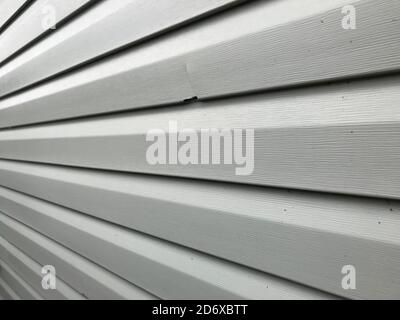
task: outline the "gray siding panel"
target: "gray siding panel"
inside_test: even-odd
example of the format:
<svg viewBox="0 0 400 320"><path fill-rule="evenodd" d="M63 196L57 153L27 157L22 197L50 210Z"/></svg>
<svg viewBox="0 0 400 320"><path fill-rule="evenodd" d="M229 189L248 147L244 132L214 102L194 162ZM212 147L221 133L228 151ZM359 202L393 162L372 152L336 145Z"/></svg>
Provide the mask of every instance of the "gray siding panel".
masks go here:
<svg viewBox="0 0 400 320"><path fill-rule="evenodd" d="M69 286L60 279L57 280L57 288L54 290L44 290L41 284L42 278L41 269L42 271L42 266L21 251L13 245L0 236L0 259L10 267L17 273L27 282L29 283L36 292L46 299L55 300L62 300L66 299L71 300L81 300L85 299L82 295Z"/></svg>
<svg viewBox="0 0 400 320"><path fill-rule="evenodd" d="M6 24L10 21L10 19L18 13L28 2L28 0L2 0L0 4L1 5L0 16L0 30L2 30Z"/></svg>
<svg viewBox="0 0 400 320"><path fill-rule="evenodd" d="M0 299L9 300L21 300L21 299L9 285L1 278L0 279Z"/></svg>
<svg viewBox="0 0 400 320"><path fill-rule="evenodd" d="M0 162L0 182L8 187L108 221L245 265L337 294L355 298L388 298L397 296L400 291L400 283L391 278L400 262L400 236L399 203L395 201L377 200L312 193L236 186L228 189L222 184L175 180L162 178L97 172L88 170L14 163ZM360 267L358 277L363 284L353 292L344 292L335 279L347 260ZM0 189L0 199L12 195L5 189ZM373 291L377 287L386 288L381 291ZM394 260L388 264L389 257ZM296 262L296 269L291 261Z"/></svg>
<svg viewBox="0 0 400 320"><path fill-rule="evenodd" d="M0 96L5 95L65 70L119 48L157 34L206 15L225 8L229 5L243 0L153 0L141 1L119 0L107 0L99 3L86 14L80 17L73 23L63 28L52 37L46 39L36 46L27 51L0 71L0 81L4 82L0 89ZM63 0L53 0L54 5L57 9L57 17L62 9L67 9L74 6ZM40 22L30 19L30 22L35 24L36 28ZM13 36L12 32L8 32L9 36ZM7 40L3 44L7 47Z"/></svg>
<svg viewBox="0 0 400 320"><path fill-rule="evenodd" d="M97 219L8 190L2 189L4 196L2 200L4 212L11 217L31 227L97 263L131 282L164 299L272 299L276 298L299 299L320 299L333 298L330 295L289 282L279 278L243 267L179 246L107 223ZM2 214L0 219L7 222L10 218Z"/></svg>
<svg viewBox="0 0 400 320"><path fill-rule="evenodd" d="M206 24L188 31L182 35L172 35L153 41L98 64L87 67L0 102L1 127L11 126L93 114L146 107L184 101L195 96L200 99L257 90L290 86L321 81L395 71L400 68L399 20L400 4L397 0L385 1L369 0L356 2L361 27L355 30L343 30L341 26L341 8L344 1L327 1L323 7L313 4L314 14L310 17L310 10L304 9L302 18L298 13L286 24L270 25L265 18L265 25L257 26L257 30L250 29L251 33L238 36L227 42L225 32L228 27L237 30L236 21L233 17L221 25ZM46 67L52 59L48 59L20 74L14 74L12 65L20 65L18 59L0 72L0 79L3 83L3 92L8 87L22 87L12 83L23 81ZM276 6L265 1L262 7L255 6L243 12L245 22L259 15L258 9L280 13L294 5L289 1L282 1L287 7ZM210 33L220 33L219 37Z"/></svg>
<svg viewBox="0 0 400 320"><path fill-rule="evenodd" d="M157 299L154 296L102 268L77 254L35 231L11 219L2 219L0 223L0 228L3 236L23 251L33 256L42 265L51 265L55 267L57 271L57 276L73 287L89 299L130 299L134 300L151 299Z"/></svg>
<svg viewBox="0 0 400 320"><path fill-rule="evenodd" d="M357 28L351 31L343 29L341 23L343 16L340 7L285 25L226 42L194 53L188 60L188 72L191 76L191 82L198 96L204 98L286 86L347 77L394 71L400 69L400 19L400 2L396 0L367 0L354 3L357 15Z"/></svg>
<svg viewBox="0 0 400 320"><path fill-rule="evenodd" d="M400 198L400 133L399 129L400 113L397 107L400 101L399 76L391 78L324 86L239 98L200 103L191 107L172 107L161 110L135 112L86 120L80 120L4 131L0 131L0 157L4 158L103 169L169 175L303 189L395 198ZM168 132L170 120L178 122L179 129L191 128L199 132L201 128L223 128L227 129L250 128L255 129L254 172L250 175L237 175L233 165L152 165L147 162L146 151L152 143L146 141L146 133L153 129L162 129Z"/></svg>
<svg viewBox="0 0 400 320"><path fill-rule="evenodd" d="M134 0L39 0L35 2L0 0L0 299L326 299L400 299L400 18L400 0ZM201 141L203 129L222 129L232 134L237 129L254 131L254 145L232 145L233 163L239 149L245 146L249 162L242 164L150 164L146 156L153 142L145 139L155 129L164 132L166 140L187 129ZM57 268L57 290L43 290L41 270L47 264ZM343 7L349 5L356 9L356 29L342 28ZM347 291L343 286L343 267L351 265L356 269L356 288ZM43 7L55 6L57 29L43 29ZM248 167L248 175L240 175L236 169ZM204 159L200 148L197 161Z"/></svg>
<svg viewBox="0 0 400 320"><path fill-rule="evenodd" d="M14 288L17 294L21 299L26 300L43 300L43 298L27 283L8 266L4 262L0 260L0 276L5 282L10 284L11 287Z"/></svg>
<svg viewBox="0 0 400 320"><path fill-rule="evenodd" d="M38 0L31 6L18 18L18 22L10 26L5 33L0 35L0 63L1 63L41 35L47 31L52 27L57 28L59 23L80 8L88 3L90 0ZM54 21L49 20L47 16L53 12L49 10L54 10ZM54 25L48 24L51 23L55 23Z"/></svg>

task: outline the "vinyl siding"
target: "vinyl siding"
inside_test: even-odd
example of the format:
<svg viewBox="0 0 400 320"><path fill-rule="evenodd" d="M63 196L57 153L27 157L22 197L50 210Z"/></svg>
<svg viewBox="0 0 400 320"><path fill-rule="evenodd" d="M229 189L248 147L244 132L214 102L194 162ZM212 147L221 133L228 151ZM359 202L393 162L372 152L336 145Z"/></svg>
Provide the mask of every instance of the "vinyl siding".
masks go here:
<svg viewBox="0 0 400 320"><path fill-rule="evenodd" d="M89 0L70 0L66 1L58 0L38 0L18 18L18 22L11 24L7 31L0 35L0 64L4 64L4 62L33 41L42 36L53 27L55 28L60 26L63 21L85 5L89 3ZM49 10L55 10L56 13L54 21L44 21L42 20L46 13L51 11Z"/></svg>
<svg viewBox="0 0 400 320"><path fill-rule="evenodd" d="M396 0L316 0L236 1L232 0L104 1L39 1L23 8L17 19L0 33L0 218L0 296L9 299L400 299L400 201L400 74L400 2ZM169 121L177 121L180 129L191 128L199 132L204 128L254 129L254 172L250 175L235 175L235 165L150 165L146 159L146 133L155 128L169 131ZM55 6L60 24L51 32L41 29L40 7L50 4ZM44 290L41 285L41 266L54 265L57 271L57 290ZM341 27L342 6L350 4L357 8L357 29L345 30ZM355 265L357 272L357 290L342 289L342 266Z"/></svg>
<svg viewBox="0 0 400 320"><path fill-rule="evenodd" d="M1 7L0 14L0 32L2 32L18 15L23 10L25 6L29 5L31 1L27 0L2 0L0 3Z"/></svg>

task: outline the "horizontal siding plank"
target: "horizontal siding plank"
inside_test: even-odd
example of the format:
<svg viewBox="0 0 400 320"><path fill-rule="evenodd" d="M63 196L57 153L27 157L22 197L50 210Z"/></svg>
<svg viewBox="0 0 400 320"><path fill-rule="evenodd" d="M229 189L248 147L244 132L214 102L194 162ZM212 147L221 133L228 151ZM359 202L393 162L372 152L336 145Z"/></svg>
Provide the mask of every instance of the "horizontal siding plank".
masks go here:
<svg viewBox="0 0 400 320"><path fill-rule="evenodd" d="M19 10L25 6L29 1L30 0L2 0L0 4L0 32L4 27L8 22L9 22L11 18L17 14Z"/></svg>
<svg viewBox="0 0 400 320"><path fill-rule="evenodd" d="M0 158L20 160L132 172L148 173L302 189L392 198L400 198L400 113L397 107L400 101L399 76L388 78L337 84L310 88L201 103L188 107L172 107L167 109L136 112L87 120L79 120L4 131L0 131ZM146 153L152 142L146 142L146 133L153 129L169 130L170 120L177 121L179 130L190 128L198 131L209 128L240 129L254 129L255 134L254 151L254 172L249 175L236 175L236 165L211 165L180 164L152 165L147 162Z"/></svg>
<svg viewBox="0 0 400 320"><path fill-rule="evenodd" d="M44 24L43 20L53 12L49 10L54 10L54 20L55 24L54 27L57 28L62 21L83 6L87 4L90 0L38 0L31 6L18 18L18 22L10 26L5 33L0 34L0 63L1 63L47 31L54 26Z"/></svg>
<svg viewBox="0 0 400 320"><path fill-rule="evenodd" d="M398 214L400 210L400 202L313 193L260 188L256 187L229 186L222 184L116 173L0 161L0 183L4 186L136 230L273 274L316 287L329 292L354 298L394 298L400 291L400 282L396 280L396 267L400 262L400 220ZM337 278L342 266L350 263L357 266L358 285L356 291L344 292Z"/></svg>
<svg viewBox="0 0 400 320"><path fill-rule="evenodd" d="M4 218L0 223L1 234L11 243L24 252L34 257L36 261L43 265L50 265L54 266L57 272L57 277L62 279L76 290L89 299L101 300L108 299L127 299L131 300L156 299L155 297L115 275L102 268L90 261L23 225L11 219Z"/></svg>
<svg viewBox="0 0 400 320"><path fill-rule="evenodd" d="M8 266L4 262L0 260L0 277L8 283L16 292L18 296L25 300L44 300L36 291Z"/></svg>
<svg viewBox="0 0 400 320"><path fill-rule="evenodd" d="M52 290L44 290L41 284L42 278L41 269L42 271L42 266L7 241L0 235L0 259L4 262L23 278L27 282L33 287L36 292L40 294L43 298L51 300L61 300L65 299L72 300L81 300L85 298L82 296L66 284L61 279L57 279L56 289ZM0 217L4 215L0 213Z"/></svg>
<svg viewBox="0 0 400 320"><path fill-rule="evenodd" d="M11 217L31 227L108 269L129 281L164 299L327 299L333 296L282 279L203 254L199 252L135 232L58 206L5 189L1 188L2 211ZM1 220L7 219L4 215L0 215Z"/></svg>
<svg viewBox="0 0 400 320"><path fill-rule="evenodd" d="M367 0L353 3L356 10L356 30L345 30L342 26L343 15L340 7L287 25L223 43L215 47L202 50L193 54L188 61L188 71L197 96L205 98L257 90L281 87L354 76L369 75L375 73L398 71L400 67L400 0Z"/></svg>
<svg viewBox="0 0 400 320"><path fill-rule="evenodd" d="M5 300L21 300L21 299L14 291L4 280L0 278L0 298L2 298Z"/></svg>
<svg viewBox="0 0 400 320"><path fill-rule="evenodd" d="M22 57L14 61L1 72L0 80L3 84L0 89L0 96L4 95L63 71L108 52L171 29L211 13L217 10L221 10L231 4L244 0L164 0L130 1L124 0L107 0L99 3L86 13L61 29L51 36L24 53ZM36 24L35 20L30 17L30 23ZM51 0L68 3L71 1L57 0ZM21 28L23 24L19 23L15 28ZM4 52L0 57L6 56L8 52ZM9 45L6 40L5 46ZM71 7L71 3L66 5Z"/></svg>
<svg viewBox="0 0 400 320"><path fill-rule="evenodd" d="M166 1L100 1L40 41L34 41L51 31L41 28L43 6L55 5L59 21L65 21L92 0L38 0L28 7L29 1L20 2L17 22L12 24L0 14L0 71L0 298L17 299L252 299L400 299L400 225L400 74L400 0L304 0L254 1L238 0ZM189 128L200 138L201 129L254 130L254 157L254 172L239 176L236 170L253 164L208 165L182 164L151 165L145 157L152 143L145 140L148 132L157 128L167 133L167 139L175 134L170 122L177 122L179 132ZM54 264L57 269L57 291L41 289L41 265ZM357 271L357 290L342 289L343 266L354 265ZM350 4L356 7L357 29L344 31L342 6Z"/></svg>
<svg viewBox="0 0 400 320"><path fill-rule="evenodd" d="M171 33L138 47L0 101L0 127L6 127L108 112L140 108L179 102L196 97L200 99L252 91L284 87L308 83L395 71L400 67L400 44L399 39L400 22L397 18L400 13L400 4L397 0L381 1L362 0L353 2L357 7L358 29L345 31L341 26L342 15L341 9L348 1L323 1L307 0L306 4L291 0L277 1L264 1L227 11L226 15L214 17L203 22ZM19 57L11 64L0 70L0 77L4 89L10 85L15 89L15 82L24 81L44 68L32 64L32 70L28 68L30 57L37 55L33 52L25 57ZM26 72L18 73L20 63L27 66Z"/></svg>
<svg viewBox="0 0 400 320"><path fill-rule="evenodd" d="M194 93L187 79L186 69L179 61L171 60L164 64L157 63L133 70L129 72L121 71L114 75L108 74L116 70L92 69L92 75L82 74L82 78L72 81L56 80L50 84L58 87L54 93L47 84L27 93L30 97L26 99L25 93L0 102L0 128L35 122L64 118L75 116L116 111L126 108L131 108L161 104L169 104L176 101L180 101L182 97L194 97ZM35 97L30 96L32 91ZM127 65L122 68L126 69Z"/></svg>

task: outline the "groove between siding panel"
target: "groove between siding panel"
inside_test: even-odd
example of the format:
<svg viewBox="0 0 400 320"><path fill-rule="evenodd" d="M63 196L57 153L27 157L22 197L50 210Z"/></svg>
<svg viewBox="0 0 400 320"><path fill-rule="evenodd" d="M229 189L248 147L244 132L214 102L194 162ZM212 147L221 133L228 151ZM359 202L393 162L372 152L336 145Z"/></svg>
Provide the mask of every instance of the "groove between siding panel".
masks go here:
<svg viewBox="0 0 400 320"><path fill-rule="evenodd" d="M51 36L27 51L0 71L0 81L4 82L0 90L0 95L2 96L70 68L123 46L139 41L181 25L227 7L227 6L244 0L153 0L139 1L117 0L108 0L99 3L90 10Z"/></svg>
<svg viewBox="0 0 400 320"><path fill-rule="evenodd" d="M57 277L62 279L76 290L89 299L129 299L134 300L151 299L155 299L155 297L91 262L23 225L11 219L3 219L0 223L0 228L3 236L11 243L24 252L35 258L42 265L50 265L54 266L57 272Z"/></svg>
<svg viewBox="0 0 400 320"><path fill-rule="evenodd" d="M191 106L142 111L126 114L9 130L0 131L0 158L59 164L74 166L187 177L341 193L393 198L400 198L400 113L397 107L400 101L399 76L387 78L317 87L196 104ZM179 130L190 128L198 131L204 128L255 129L254 172L250 175L235 175L236 165L150 165L146 159L146 151L153 142L146 142L146 133L152 129L164 129L167 133L170 120L177 120Z"/></svg>
<svg viewBox="0 0 400 320"><path fill-rule="evenodd" d="M33 260L7 241L0 235L0 258L34 288L43 298L53 300L61 300L65 299L72 300L81 300L85 298L82 296L66 284L61 279L57 279L57 286L55 290L44 290L41 285L42 277L41 271L43 267ZM0 214L1 217L4 214Z"/></svg>
<svg viewBox="0 0 400 320"><path fill-rule="evenodd" d="M27 283L8 266L4 262L0 260L0 277L8 283L17 293L23 300L43 300L43 298Z"/></svg>
<svg viewBox="0 0 400 320"><path fill-rule="evenodd" d="M55 9L55 18L56 26L75 11L89 2L89 0L38 0L27 10L19 17L17 22L9 27L6 32L0 35L0 63L12 55L45 32L49 30L43 27L43 20L50 13L44 10L47 8Z"/></svg>
<svg viewBox="0 0 400 320"><path fill-rule="evenodd" d="M337 294L355 298L392 298L400 292L400 282L396 280L396 268L400 260L399 237L400 221L398 215L400 208L399 202L303 192L233 186L221 184L113 173L0 161L0 182L4 186L137 230L208 253ZM357 265L357 291L344 292L338 279L342 266L347 264Z"/></svg>
<svg viewBox="0 0 400 320"><path fill-rule="evenodd" d="M228 22L208 21L204 30L201 25L180 34L171 33L168 37L158 39L135 49L51 81L0 102L0 127L6 127L52 120L180 102L196 96L200 99L249 91L282 87L315 82L398 70L400 65L400 44L399 39L400 21L397 17L400 13L400 2L396 0L376 1L363 0L354 2L357 8L358 26L356 30L342 30L341 25L343 1L323 2L310 1L310 7L289 16L293 18L285 23L274 19L275 25L268 24L253 26L249 19L260 18L257 9L261 8L266 15L282 14L284 8L293 8L293 1L268 1L243 10L243 16L228 16ZM17 80L23 81L33 74L33 70L27 70L26 74L9 74ZM6 86L12 83L6 67L0 78ZM249 33L242 33L237 29L238 18L240 27L247 21ZM225 37L225 32L230 26L233 30Z"/></svg>
<svg viewBox="0 0 400 320"><path fill-rule="evenodd" d="M164 299L322 299L333 298L333 296L278 278L222 260L201 253L196 251L131 231L55 205L8 190L1 187L2 211L11 217L18 220L44 234L133 283ZM7 216L0 214L1 221L8 220Z"/></svg>

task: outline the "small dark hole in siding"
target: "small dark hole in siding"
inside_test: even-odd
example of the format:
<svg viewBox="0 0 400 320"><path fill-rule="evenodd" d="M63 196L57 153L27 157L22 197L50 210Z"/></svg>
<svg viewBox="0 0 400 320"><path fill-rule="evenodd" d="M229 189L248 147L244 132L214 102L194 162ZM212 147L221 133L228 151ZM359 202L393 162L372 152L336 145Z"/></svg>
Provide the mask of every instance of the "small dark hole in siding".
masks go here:
<svg viewBox="0 0 400 320"><path fill-rule="evenodd" d="M190 103L195 102L199 99L197 98L199 97L195 96L194 97L186 99L183 100L184 103Z"/></svg>

